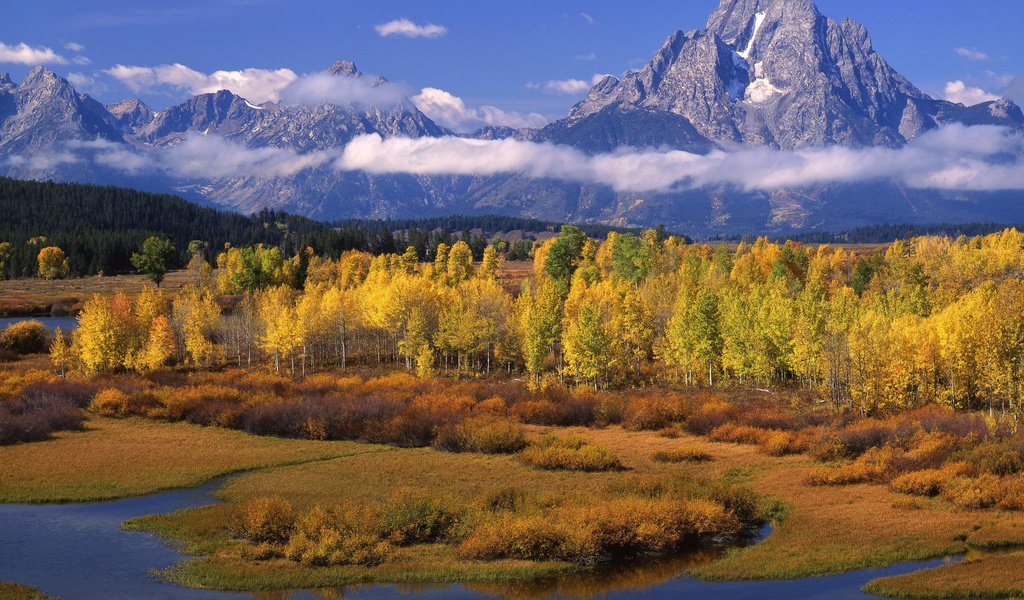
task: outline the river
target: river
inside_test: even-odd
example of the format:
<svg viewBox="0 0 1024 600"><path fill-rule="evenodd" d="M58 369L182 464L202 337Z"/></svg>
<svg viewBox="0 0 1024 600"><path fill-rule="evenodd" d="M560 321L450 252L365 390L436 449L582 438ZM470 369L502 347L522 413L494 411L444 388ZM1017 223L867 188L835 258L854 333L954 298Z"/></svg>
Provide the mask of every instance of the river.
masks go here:
<svg viewBox="0 0 1024 600"><path fill-rule="evenodd" d="M810 599L863 599L869 597L858 590L871 579L943 564L941 560L850 572L838 575L785 581L722 583L703 582L684 575L685 568L715 559L714 551L697 553L666 561L653 561L614 570L565 576L531 583L424 586L371 585L331 591L330 596L302 590L254 595L182 588L154 578L148 571L168 567L186 558L152 534L121 530L120 524L130 518L151 514L160 514L216 502L212 494L225 480L219 479L194 489L172 491L108 502L60 505L0 504L0 581L29 584L64 600L100 600L137 599L204 600L251 599L298 600L327 598L353 600L381 600L393 598L415 598L420 600L506 598L589 598L654 600L688 598L731 600Z"/></svg>
<svg viewBox="0 0 1024 600"><path fill-rule="evenodd" d="M52 333L57 326L65 333L69 333L77 327L77 321L76 317L58 317L43 316L39 317L6 317L0 318L0 331L11 325L19 322L28 321L39 321Z"/></svg>

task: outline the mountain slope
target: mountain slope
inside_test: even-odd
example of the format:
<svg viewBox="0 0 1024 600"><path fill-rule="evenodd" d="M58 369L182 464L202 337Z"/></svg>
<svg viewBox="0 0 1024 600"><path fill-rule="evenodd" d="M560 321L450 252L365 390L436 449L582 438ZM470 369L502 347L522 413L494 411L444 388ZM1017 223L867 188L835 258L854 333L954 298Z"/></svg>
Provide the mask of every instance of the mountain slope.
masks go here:
<svg viewBox="0 0 1024 600"><path fill-rule="evenodd" d="M568 115L571 123L599 112L609 105L624 104L667 112L687 118L699 132L710 139L786 148L839 144L850 146L899 145L945 123L966 120L960 106L930 98L895 70L875 51L865 26L847 18L840 23L823 16L810 0L724 0L710 17L705 31L674 32L646 66L616 82L601 81ZM989 112L988 123L1020 127L1024 124L1019 108L1005 115Z"/></svg>

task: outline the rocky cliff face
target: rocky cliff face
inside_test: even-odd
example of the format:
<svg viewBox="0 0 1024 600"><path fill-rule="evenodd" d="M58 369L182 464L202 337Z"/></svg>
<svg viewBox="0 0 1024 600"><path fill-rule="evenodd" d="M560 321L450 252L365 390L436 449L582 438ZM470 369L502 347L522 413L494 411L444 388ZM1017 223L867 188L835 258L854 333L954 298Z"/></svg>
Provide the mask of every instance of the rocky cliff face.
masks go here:
<svg viewBox="0 0 1024 600"><path fill-rule="evenodd" d="M123 138L113 117L101 104L86 95L78 94L67 81L42 67L36 67L15 87L6 73L0 79L0 153L24 155L47 151L57 144L73 140L93 140L98 139L123 143Z"/></svg>
<svg viewBox="0 0 1024 600"><path fill-rule="evenodd" d="M646 66L618 81L601 81L569 115L570 123L591 115L612 104L625 104L672 113L687 118L699 133L711 139L787 148L840 144L850 146L900 145L944 123L958 120L959 109L950 103L931 99L896 71L875 51L865 26L848 19L840 23L821 15L811 0L724 0L709 18L705 31L674 32ZM989 120L1019 126L1022 121L1011 118Z"/></svg>

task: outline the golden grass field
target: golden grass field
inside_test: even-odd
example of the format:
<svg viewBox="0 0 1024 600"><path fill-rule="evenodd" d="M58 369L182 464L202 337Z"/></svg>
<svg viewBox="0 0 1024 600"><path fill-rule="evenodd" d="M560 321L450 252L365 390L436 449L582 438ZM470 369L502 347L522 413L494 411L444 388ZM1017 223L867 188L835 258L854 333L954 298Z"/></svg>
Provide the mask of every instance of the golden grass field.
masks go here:
<svg viewBox="0 0 1024 600"><path fill-rule="evenodd" d="M251 436L237 431L179 423L162 423L138 419L121 420L94 418L87 421L85 431L57 433L50 441L0 447L0 502L76 502L102 500L145 494L173 488L192 487L226 473L344 456L377 450L376 446L346 442L324 442Z"/></svg>

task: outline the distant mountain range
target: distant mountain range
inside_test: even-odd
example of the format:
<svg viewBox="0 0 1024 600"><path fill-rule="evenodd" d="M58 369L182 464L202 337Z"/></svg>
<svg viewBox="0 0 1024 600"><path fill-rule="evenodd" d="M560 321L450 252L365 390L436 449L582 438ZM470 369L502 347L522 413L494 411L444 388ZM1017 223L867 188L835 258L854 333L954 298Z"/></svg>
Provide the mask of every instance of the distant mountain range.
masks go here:
<svg viewBox="0 0 1024 600"><path fill-rule="evenodd" d="M105 106L75 91L67 81L43 68L35 68L18 85L0 75L0 173L13 177L120 184L176 194L249 213L267 207L326 220L355 217L406 218L449 214L498 213L558 221L665 226L699 235L835 230L882 223L1024 222L1024 193L1013 191L979 192L912 188L890 178L856 183L827 183L757 192L726 185L640 194L617 191L608 186L532 178L514 173L480 176L377 175L333 168L329 160L309 160L319 152L337 151L359 135L376 133L385 138L440 138L456 135L435 123L406 99L385 108L349 105L268 103L256 105L229 91L203 94L157 113L135 98ZM737 147L764 147L786 150L833 146L899 148L929 132L954 123L1024 129L1024 114L1012 101L1002 100L969 107L931 98L894 70L874 49L866 28L850 19L840 23L823 16L810 0L723 0L702 31L674 32L646 66L619 79L609 76L598 82L566 117L541 128L519 129L488 127L465 137L493 140L508 139L566 145L592 156L625 148L672 148L700 155ZM218 136L251 149L290 149L310 166L295 171L194 176L131 169L133 155L173 148L199 136ZM326 69L328 74L384 87L386 80L368 80L351 62L341 61ZM81 151L103 148L102 158L84 160Z"/></svg>

